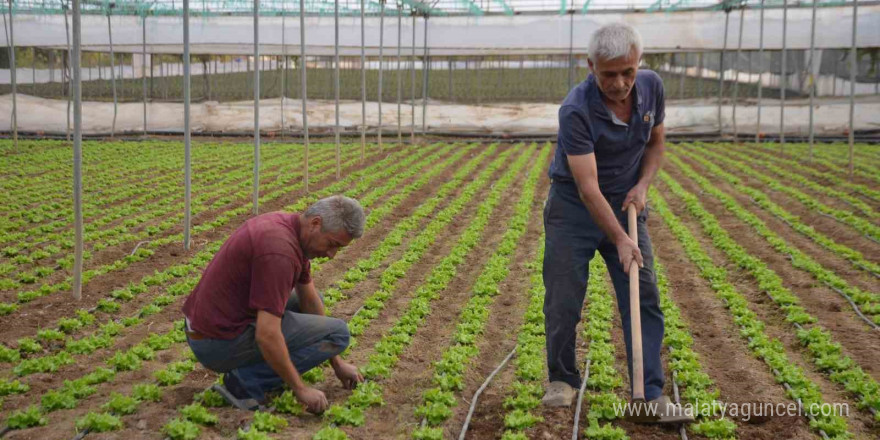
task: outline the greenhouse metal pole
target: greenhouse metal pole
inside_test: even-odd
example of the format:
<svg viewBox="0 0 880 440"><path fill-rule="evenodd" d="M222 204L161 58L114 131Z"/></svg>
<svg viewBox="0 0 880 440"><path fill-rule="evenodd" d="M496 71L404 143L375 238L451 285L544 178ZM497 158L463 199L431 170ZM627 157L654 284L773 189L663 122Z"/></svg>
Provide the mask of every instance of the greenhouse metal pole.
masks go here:
<svg viewBox="0 0 880 440"><path fill-rule="evenodd" d="M143 102L142 106L143 118L143 136L147 136L147 88L146 65L146 61L147 57L146 52L146 13L142 17L142 64L141 68L142 78L142 88Z"/></svg>
<svg viewBox="0 0 880 440"><path fill-rule="evenodd" d="M377 142L379 151L382 151L383 147L382 140L382 111L383 89L383 58L384 52L383 48L384 44L384 20L386 0L379 0L380 6L380 22L379 45L379 59L378 82L377 93L378 109Z"/></svg>
<svg viewBox="0 0 880 440"><path fill-rule="evenodd" d="M427 132L427 119L428 93L428 77L430 69L428 54L428 21L429 17L426 12L424 19L423 44L424 42L423 50L424 54L423 59L423 88L422 99L423 103L422 110L422 133L424 136Z"/></svg>
<svg viewBox="0 0 880 440"><path fill-rule="evenodd" d="M784 118L787 81L786 75L787 73L787 12L787 0L782 0L783 6L782 39L781 66L780 77L780 131L779 135L780 147L781 154L785 154L785 116Z"/></svg>
<svg viewBox="0 0 880 440"><path fill-rule="evenodd" d="M361 36L361 74L362 108L361 141L361 162L363 163L365 159L366 131L366 81L365 58L365 0L360 0Z"/></svg>
<svg viewBox="0 0 880 440"><path fill-rule="evenodd" d="M573 74L573 37L574 29L573 22L574 12L572 9L569 13L570 20L569 21L569 37L568 60L568 90L572 90L574 81Z"/></svg>
<svg viewBox="0 0 880 440"><path fill-rule="evenodd" d="M283 63L282 68L280 102L280 119L281 127L280 136L283 141L285 133L285 105L286 84L287 70L286 34L286 23L285 4L282 0L282 9L281 16L282 14L281 33L281 48Z"/></svg>
<svg viewBox="0 0 880 440"><path fill-rule="evenodd" d="M74 136L73 137L73 188L74 210L74 238L75 244L73 286L72 292L75 300L80 300L82 295L83 242L82 186L82 104L81 81L81 45L80 0L73 0L73 24L72 22L73 50L71 65L73 79L72 83Z"/></svg>
<svg viewBox="0 0 880 440"><path fill-rule="evenodd" d="M756 110L756 124L755 143L761 143L761 115L762 103L763 81L763 70L764 30L764 0L761 0L760 7L760 15L759 48L758 55L760 67L760 71L758 79L758 84Z"/></svg>
<svg viewBox="0 0 880 440"><path fill-rule="evenodd" d="M110 55L110 62L111 66L110 71L111 82L113 101L113 116L110 135L111 139L115 137L115 129L117 117L118 107L117 93L116 84L115 59L113 47L111 17L111 13L109 8L107 12L108 35Z"/></svg>
<svg viewBox="0 0 880 440"><path fill-rule="evenodd" d="M396 72L397 82L397 132L398 144L402 145L402 134L401 111L402 85L401 60L402 60L401 54L402 32L402 4L397 2L397 23L398 27L397 50L397 68Z"/></svg>
<svg viewBox="0 0 880 440"><path fill-rule="evenodd" d="M334 133L336 154L340 156L340 108L339 104L340 94L340 81L339 58L339 0L335 0L334 3L334 83L335 117Z"/></svg>
<svg viewBox="0 0 880 440"><path fill-rule="evenodd" d="M300 57L302 62L301 71L301 90L302 114L305 156L304 183L305 192L309 193L309 132L307 112L307 71L306 54L305 21L305 0L300 0ZM340 155L337 149L337 157L336 174L338 180L340 176Z"/></svg>
<svg viewBox="0 0 880 440"><path fill-rule="evenodd" d="M67 100L66 123L66 140L70 142L71 136L71 124L70 117L72 96L71 95L71 48L70 36L68 18L69 3L63 3L64 16L65 20L65 32L67 47L67 62L66 69L67 85L66 94Z"/></svg>
<svg viewBox="0 0 880 440"><path fill-rule="evenodd" d="M189 15L189 0L183 0L183 32L184 82L183 86L184 102L184 158L185 200L184 233L184 249L188 251L191 245L191 174L191 115L190 111L191 91L191 71L190 48Z"/></svg>
<svg viewBox="0 0 880 440"><path fill-rule="evenodd" d="M416 55L416 34L417 16L413 11L412 19L412 36L411 61L410 71L411 77L411 120L410 131L411 145L415 145L415 111L416 89L415 83L416 79L415 69Z"/></svg>
<svg viewBox="0 0 880 440"><path fill-rule="evenodd" d="M684 100L685 80L687 73L687 53L683 53L684 61L682 66L682 70L681 75L679 79L679 99Z"/></svg>
<svg viewBox="0 0 880 440"><path fill-rule="evenodd" d="M10 69L12 89L12 121L13 143L14 147L18 148L17 112L17 85L15 56L14 33L13 31L14 25L12 2L14 0L9 0L9 24L8 28L9 32L9 47Z"/></svg>
<svg viewBox="0 0 880 440"><path fill-rule="evenodd" d="M260 89L260 73L258 67L254 73L253 81L254 91L254 159L253 182L253 215L257 215L259 207L259 183L260 161L260 134L259 111ZM254 56L255 64L258 63L260 54L259 47L259 0L254 0L253 16L254 30Z"/></svg>
<svg viewBox="0 0 880 440"><path fill-rule="evenodd" d="M742 38L744 19L744 12L745 8L743 5L740 9L738 40L738 44L736 54L736 61L734 65L735 73L733 97L732 110L732 121L734 137L734 142L738 142L738 128L736 116L739 82L739 78L742 44Z"/></svg>
<svg viewBox="0 0 880 440"><path fill-rule="evenodd" d="M809 159L812 163L813 158L814 136L814 107L815 85L815 41L817 0L813 0L812 3L811 28L810 43L810 80L809 85L810 89L809 104Z"/></svg>
<svg viewBox="0 0 880 440"><path fill-rule="evenodd" d="M854 122L855 90L857 67L857 37L858 1L853 1L852 44L850 50L850 73L849 124L848 135L849 157L849 169L850 179L854 178Z"/></svg>
<svg viewBox="0 0 880 440"><path fill-rule="evenodd" d="M717 116L719 133L719 137L723 136L722 110L723 100L723 91L725 67L724 60L727 48L728 39L729 17L730 8L725 5L725 20L723 44L722 50L720 54L719 81L718 101L717 110Z"/></svg>

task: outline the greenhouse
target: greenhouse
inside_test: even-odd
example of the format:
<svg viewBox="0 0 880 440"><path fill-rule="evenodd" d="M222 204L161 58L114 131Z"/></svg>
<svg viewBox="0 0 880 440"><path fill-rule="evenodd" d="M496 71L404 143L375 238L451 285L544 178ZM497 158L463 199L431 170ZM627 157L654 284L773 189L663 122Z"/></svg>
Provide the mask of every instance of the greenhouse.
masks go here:
<svg viewBox="0 0 880 440"><path fill-rule="evenodd" d="M398 0L10 0L4 3L0 58L0 149L4 212L0 227L0 439L38 438L587 439L875 439L880 433L880 2L815 0Z"/></svg>

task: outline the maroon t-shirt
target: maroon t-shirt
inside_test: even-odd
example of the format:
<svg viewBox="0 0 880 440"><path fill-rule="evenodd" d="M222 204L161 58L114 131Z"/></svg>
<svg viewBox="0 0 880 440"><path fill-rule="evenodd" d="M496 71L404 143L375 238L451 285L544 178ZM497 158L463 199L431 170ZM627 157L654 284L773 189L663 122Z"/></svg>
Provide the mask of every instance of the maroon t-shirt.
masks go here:
<svg viewBox="0 0 880 440"><path fill-rule="evenodd" d="M193 330L208 337L218 339L234 339L250 324L256 321L257 310L263 310L279 317L283 316L286 303L296 283L304 284L311 281L309 260L305 258L298 239L300 228L299 214L273 212L260 215L248 220L229 237L206 268L199 282L184 304L183 313L189 320Z"/></svg>

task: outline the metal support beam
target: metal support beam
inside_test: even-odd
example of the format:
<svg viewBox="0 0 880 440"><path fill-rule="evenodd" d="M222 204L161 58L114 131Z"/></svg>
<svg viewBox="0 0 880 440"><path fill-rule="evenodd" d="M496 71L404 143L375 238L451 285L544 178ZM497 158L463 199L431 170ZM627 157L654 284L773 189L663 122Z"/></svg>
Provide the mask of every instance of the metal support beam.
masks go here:
<svg viewBox="0 0 880 440"><path fill-rule="evenodd" d="M412 30L411 61L410 69L411 77L411 118L410 131L411 145L415 145L415 110L416 88L415 82L416 82L415 66L416 56L416 31L417 17L414 13L412 16Z"/></svg>
<svg viewBox="0 0 880 440"><path fill-rule="evenodd" d="M427 132L427 117L428 95L428 77L430 70L429 56L428 39L428 22L429 16L424 16L423 44L424 42L423 51L424 55L423 58L423 94L422 98L423 102L422 111L422 132L424 136Z"/></svg>
<svg viewBox="0 0 880 440"><path fill-rule="evenodd" d="M340 156L340 106L339 102L340 96L339 44L339 0L335 0L334 3L334 101L335 115L334 134L336 155Z"/></svg>
<svg viewBox="0 0 880 440"><path fill-rule="evenodd" d="M306 50L305 15L305 0L300 0L300 38L301 76L301 87L302 91L301 95L304 145L305 152L304 171L304 189L307 194L309 191L309 151L310 147L308 119L307 112L307 73ZM336 172L338 180L340 174L340 158L338 150L337 153L337 165Z"/></svg>
<svg viewBox="0 0 880 440"><path fill-rule="evenodd" d="M735 72L732 109L732 121L734 138L734 142L738 142L738 128L736 116L738 96L740 66L742 47L742 39L744 20L744 12L745 8L743 5L740 9L738 40L736 55L736 61L734 66Z"/></svg>
<svg viewBox="0 0 880 440"><path fill-rule="evenodd" d="M402 45L402 18L401 3L397 3L397 25L398 29L397 42L397 67L396 71L397 85L397 141L399 145L402 145L402 114L401 110L402 90L402 55L401 51Z"/></svg>
<svg viewBox="0 0 880 440"><path fill-rule="evenodd" d="M366 133L366 91L365 50L365 0L360 0L360 18L361 40L361 77L362 111L361 138L361 162L363 163L365 159ZM339 154L337 154L337 179L339 176Z"/></svg>
<svg viewBox="0 0 880 440"><path fill-rule="evenodd" d="M82 183L82 99L81 76L81 29L80 0L73 0L72 26L73 32L73 50L71 68L73 76L72 93L74 102L73 111L74 134L73 141L73 185L74 219L74 268L72 292L74 300L80 300L82 295L83 243Z"/></svg>
<svg viewBox="0 0 880 440"><path fill-rule="evenodd" d="M850 106L849 113L848 141L849 151L849 169L850 179L854 178L854 123L855 91L857 68L857 32L858 10L858 2L853 2L852 42L850 50L850 93L849 102Z"/></svg>
<svg viewBox="0 0 880 440"><path fill-rule="evenodd" d="M109 9L107 15L108 35L110 55L110 66L111 64L110 72L113 102L113 116L111 128L111 140L115 135L115 131L118 109L118 104L116 83L115 60L115 56L113 48L112 30L111 21L111 14Z"/></svg>
<svg viewBox="0 0 880 440"><path fill-rule="evenodd" d="M727 48L729 23L729 16L730 8L725 8L725 21L723 43L722 51L720 53L719 82L718 100L717 109L717 119L719 132L719 136L723 137L723 124L722 117L723 95L725 64L725 56Z"/></svg>
<svg viewBox="0 0 880 440"><path fill-rule="evenodd" d="M17 67L15 59L14 29L13 0L9 0L8 4L9 6L9 48L10 72L11 76L12 96L12 122L11 126L13 135L13 145L17 150L18 144L17 109L17 82L16 73Z"/></svg>
<svg viewBox="0 0 880 440"><path fill-rule="evenodd" d="M68 15L68 3L63 3L62 6L64 11L65 25L65 32L67 52L67 60L65 68L66 84L67 82L66 93L67 102L66 115L66 140L70 142L71 136L71 110L72 100L71 83L72 79L71 62L71 55L72 57Z"/></svg>
<svg viewBox="0 0 880 440"><path fill-rule="evenodd" d="M812 163L813 158L814 136L814 101L816 86L815 88L816 56L815 48L816 14L818 0L812 0L810 45L809 84L810 89L809 102L809 159Z"/></svg>
<svg viewBox="0 0 880 440"><path fill-rule="evenodd" d="M142 80L142 102L143 124L143 136L146 137L147 133L147 85L146 66L147 62L146 47L146 15L142 15L142 64L141 68Z"/></svg>
<svg viewBox="0 0 880 440"><path fill-rule="evenodd" d="M191 131L191 65L190 54L189 9L189 0L183 0L183 34L184 82L183 86L184 102L184 169L185 191L184 242L184 249L189 251L191 244Z"/></svg>
<svg viewBox="0 0 880 440"><path fill-rule="evenodd" d="M377 135L377 142L379 151L382 151L383 146L382 141L382 125L383 120L382 115L383 85L383 69L384 47L384 21L386 0L380 0L380 22L379 45L379 62L378 79L377 96L378 112Z"/></svg>
<svg viewBox="0 0 880 440"><path fill-rule="evenodd" d="M286 130L285 117L285 107L287 71L287 63L288 59L286 49L286 22L285 5L282 1L282 7L281 40L282 64L281 86L280 101L280 116L281 130L280 135L282 140L284 139Z"/></svg>
<svg viewBox="0 0 880 440"><path fill-rule="evenodd" d="M260 72L258 67L260 54L259 45L259 0L253 0L254 46L254 62L256 66L253 77L254 95L254 159L253 182L253 215L259 214L259 185L260 163L260 128L259 113L260 91Z"/></svg>
<svg viewBox="0 0 880 440"><path fill-rule="evenodd" d="M787 81L787 14L788 16L787 0L782 0L783 6L782 41L781 61L780 84L780 109L779 136L781 153L785 154L785 105Z"/></svg>
<svg viewBox="0 0 880 440"><path fill-rule="evenodd" d="M758 81L757 99L756 108L756 126L755 143L761 143L761 118L762 100L763 84L764 62L763 56L764 40L764 4L765 0L761 0L760 5L760 19L759 44L758 59L760 66L760 71Z"/></svg>

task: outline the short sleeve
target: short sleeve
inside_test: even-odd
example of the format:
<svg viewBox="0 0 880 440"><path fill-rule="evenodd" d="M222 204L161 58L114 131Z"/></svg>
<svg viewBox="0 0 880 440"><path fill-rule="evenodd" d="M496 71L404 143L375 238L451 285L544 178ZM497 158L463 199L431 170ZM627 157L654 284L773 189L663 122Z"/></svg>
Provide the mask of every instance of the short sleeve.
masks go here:
<svg viewBox="0 0 880 440"><path fill-rule="evenodd" d="M592 135L587 118L580 109L574 106L564 105L559 109L559 144L566 155L582 155L589 154L594 152L594 145Z"/></svg>
<svg viewBox="0 0 880 440"><path fill-rule="evenodd" d="M662 124L664 120L665 116L665 95L664 88L662 80L658 75L656 79L655 92L656 97L655 106L654 113L655 111L654 126Z"/></svg>
<svg viewBox="0 0 880 440"><path fill-rule="evenodd" d="M289 257L278 254L267 254L253 260L251 271L251 283L248 307L252 310L262 310L282 318L286 303L289 298L295 276L300 276L297 263Z"/></svg>
<svg viewBox="0 0 880 440"><path fill-rule="evenodd" d="M300 273L299 278L297 281L298 284L307 284L311 282L312 278L310 272L310 261L306 259L305 264Z"/></svg>

